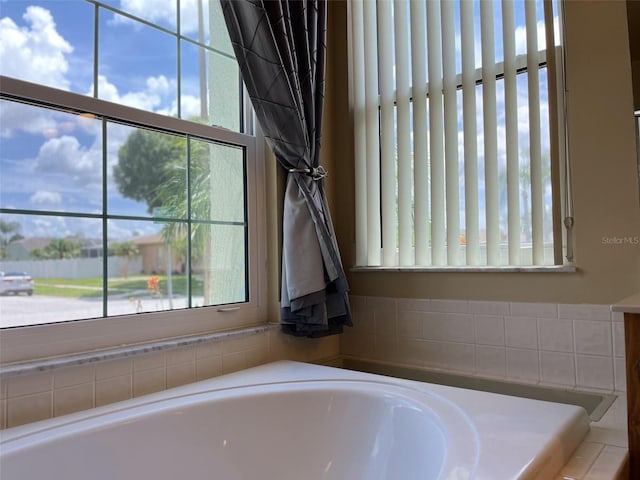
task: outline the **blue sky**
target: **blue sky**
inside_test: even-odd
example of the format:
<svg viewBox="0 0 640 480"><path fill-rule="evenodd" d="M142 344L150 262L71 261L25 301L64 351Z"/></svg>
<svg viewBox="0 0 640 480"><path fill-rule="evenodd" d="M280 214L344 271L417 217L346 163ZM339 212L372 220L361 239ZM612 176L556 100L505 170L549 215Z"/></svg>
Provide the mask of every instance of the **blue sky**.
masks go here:
<svg viewBox="0 0 640 480"><path fill-rule="evenodd" d="M102 132L99 120L3 101L0 105L0 143L0 202L3 208L12 208L89 213L102 213ZM0 72L5 75L81 94L93 94L94 32L94 4L76 0L15 1L0 0ZM172 115L178 113L176 37L100 8L98 89L100 98L146 110ZM24 236L60 236L82 234L88 237L100 236L93 221L56 217L35 217L31 219L20 216ZM107 164L109 205L130 215L147 215L145 204L122 198L111 179L112 168L117 161L117 153L131 129L111 124L108 129ZM108 0L103 2L175 31L175 1ZM196 61L183 54L181 107L183 117L197 115L200 107ZM183 1L182 16L182 34L197 39L196 0ZM158 224L144 223L135 231L109 227L109 236L118 239L159 230Z"/></svg>

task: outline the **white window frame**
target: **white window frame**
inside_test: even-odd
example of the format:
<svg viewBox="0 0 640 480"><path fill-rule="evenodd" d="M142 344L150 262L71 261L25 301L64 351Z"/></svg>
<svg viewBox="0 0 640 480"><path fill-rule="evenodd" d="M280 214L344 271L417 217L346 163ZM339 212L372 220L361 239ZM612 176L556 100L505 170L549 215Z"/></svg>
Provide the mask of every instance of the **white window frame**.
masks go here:
<svg viewBox="0 0 640 480"><path fill-rule="evenodd" d="M195 136L244 147L246 152L246 180L248 239L248 263L247 267L249 294L249 302L219 306L213 306L111 317L98 318L2 329L0 333L0 364L7 364L95 350L156 341L166 339L263 324L267 322L266 287L266 232L264 152L264 139L258 130L254 136L153 113L7 77L0 76L0 90L4 96L97 115L132 123Z"/></svg>

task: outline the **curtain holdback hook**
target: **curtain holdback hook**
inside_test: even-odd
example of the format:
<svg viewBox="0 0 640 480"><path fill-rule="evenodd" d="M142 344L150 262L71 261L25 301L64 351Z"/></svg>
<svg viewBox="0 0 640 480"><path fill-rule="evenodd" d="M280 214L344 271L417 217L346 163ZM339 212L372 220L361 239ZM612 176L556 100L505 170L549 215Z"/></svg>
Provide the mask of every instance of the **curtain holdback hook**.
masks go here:
<svg viewBox="0 0 640 480"><path fill-rule="evenodd" d="M316 167L306 168L292 168L287 171L290 173L299 173L304 174L310 177L316 181L320 180L326 177L328 173L324 167L320 165L320 166Z"/></svg>

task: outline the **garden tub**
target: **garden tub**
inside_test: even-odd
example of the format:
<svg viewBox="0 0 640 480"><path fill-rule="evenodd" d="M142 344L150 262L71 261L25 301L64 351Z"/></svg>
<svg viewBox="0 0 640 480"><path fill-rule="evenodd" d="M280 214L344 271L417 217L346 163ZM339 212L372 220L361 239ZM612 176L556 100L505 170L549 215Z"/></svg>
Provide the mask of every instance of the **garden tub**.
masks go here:
<svg viewBox="0 0 640 480"><path fill-rule="evenodd" d="M564 464L590 427L583 408L438 385L428 384L298 362L282 361L89 410L0 431L0 479L21 480L45 478L53 480L161 479L192 478L284 480L465 479L542 479L552 477Z"/></svg>

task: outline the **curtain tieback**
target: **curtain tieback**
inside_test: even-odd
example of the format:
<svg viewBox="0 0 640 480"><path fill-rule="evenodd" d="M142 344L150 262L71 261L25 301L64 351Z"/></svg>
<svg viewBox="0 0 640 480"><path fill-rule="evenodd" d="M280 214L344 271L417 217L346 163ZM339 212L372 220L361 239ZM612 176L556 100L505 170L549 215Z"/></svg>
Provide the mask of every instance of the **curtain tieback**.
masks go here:
<svg viewBox="0 0 640 480"><path fill-rule="evenodd" d="M329 173L321 165L317 167L303 168L292 168L287 171L290 173L299 173L304 174L310 177L314 180L317 181L326 177Z"/></svg>

